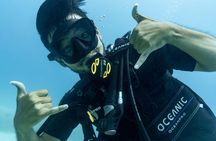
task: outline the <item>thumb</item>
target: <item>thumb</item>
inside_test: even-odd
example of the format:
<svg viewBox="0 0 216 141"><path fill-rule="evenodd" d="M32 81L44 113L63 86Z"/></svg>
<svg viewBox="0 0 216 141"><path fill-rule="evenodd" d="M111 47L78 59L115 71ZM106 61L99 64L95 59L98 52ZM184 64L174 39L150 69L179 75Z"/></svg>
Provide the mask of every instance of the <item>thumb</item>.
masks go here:
<svg viewBox="0 0 216 141"><path fill-rule="evenodd" d="M16 81L10 81L10 84L14 85L17 89L17 101L23 97L23 96L27 94L25 86L22 82Z"/></svg>
<svg viewBox="0 0 216 141"><path fill-rule="evenodd" d="M144 20L152 20L145 17L140 14L139 15L137 8L138 10L138 3L136 3L133 8L132 11L132 17L139 23Z"/></svg>

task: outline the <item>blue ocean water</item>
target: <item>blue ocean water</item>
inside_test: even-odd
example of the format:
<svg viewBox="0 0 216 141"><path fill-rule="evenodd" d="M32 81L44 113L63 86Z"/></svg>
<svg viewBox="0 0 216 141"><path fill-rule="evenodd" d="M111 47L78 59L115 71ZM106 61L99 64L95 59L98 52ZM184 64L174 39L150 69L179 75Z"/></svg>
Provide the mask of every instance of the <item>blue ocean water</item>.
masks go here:
<svg viewBox="0 0 216 141"><path fill-rule="evenodd" d="M35 90L45 88L49 90L49 94L53 99L54 105L57 105L63 94L74 85L78 78L76 74L54 62L49 62L46 56L48 52L41 43L35 25L35 21L38 8L44 0L24 0L20 1L14 0L0 0L0 7L1 10L0 15L1 18L0 23L0 67L0 96L0 140L9 141L15 141L15 138L13 126L13 118L16 106L16 89L9 84L9 81L14 80L19 80L24 82L29 92ZM139 3L139 11L144 15L150 18L161 21L169 21L216 36L216 28L215 9L216 1L212 0L199 1L195 0L110 0L86 0L86 5L81 8L85 9L88 12L88 16L95 21L95 23L102 35L105 45L113 43L115 39L122 36L128 31L133 29L136 24L131 15L132 8L135 3ZM215 103L216 97L216 86L215 88L216 73L190 72L185 72L175 71L174 75L188 85L202 97L216 114L216 107ZM78 127L69 139L69 141L82 141L82 135L80 127ZM37 131L39 125L35 127Z"/></svg>

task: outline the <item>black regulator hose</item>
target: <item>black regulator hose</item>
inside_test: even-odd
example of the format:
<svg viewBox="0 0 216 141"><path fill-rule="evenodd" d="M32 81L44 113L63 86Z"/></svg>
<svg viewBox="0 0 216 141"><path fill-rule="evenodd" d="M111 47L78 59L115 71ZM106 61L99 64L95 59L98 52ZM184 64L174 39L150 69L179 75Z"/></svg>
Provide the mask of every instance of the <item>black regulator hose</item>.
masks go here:
<svg viewBox="0 0 216 141"><path fill-rule="evenodd" d="M124 112L124 108L123 103L124 102L123 99L123 93L124 95L123 90L123 79L124 73L123 75L124 69L124 55L122 55L120 61L119 75L118 90L118 105L120 106L121 116L122 116Z"/></svg>
<svg viewBox="0 0 216 141"><path fill-rule="evenodd" d="M141 132L142 137L144 141L151 141L151 140L145 128L139 113L136 103L134 96L132 85L131 80L130 73L129 69L130 71L129 62L129 49L127 49L126 56L126 70L128 81L129 88L129 92L131 99L133 105L132 108L134 112L136 120L138 124L138 126Z"/></svg>

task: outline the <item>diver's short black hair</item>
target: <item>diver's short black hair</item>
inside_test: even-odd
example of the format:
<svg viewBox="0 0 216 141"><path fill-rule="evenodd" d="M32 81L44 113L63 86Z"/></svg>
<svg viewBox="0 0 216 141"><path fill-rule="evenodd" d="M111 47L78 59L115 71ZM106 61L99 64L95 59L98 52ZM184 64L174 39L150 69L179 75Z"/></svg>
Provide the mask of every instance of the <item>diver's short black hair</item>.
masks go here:
<svg viewBox="0 0 216 141"><path fill-rule="evenodd" d="M85 4L84 0L45 0L45 1L40 7L37 14L36 25L37 30L39 33L42 41L45 46L47 47L48 43L47 38L49 33L52 28L58 26L59 23L65 20L66 16L73 13L77 14L82 17L87 17L87 13L79 8L81 6Z"/></svg>

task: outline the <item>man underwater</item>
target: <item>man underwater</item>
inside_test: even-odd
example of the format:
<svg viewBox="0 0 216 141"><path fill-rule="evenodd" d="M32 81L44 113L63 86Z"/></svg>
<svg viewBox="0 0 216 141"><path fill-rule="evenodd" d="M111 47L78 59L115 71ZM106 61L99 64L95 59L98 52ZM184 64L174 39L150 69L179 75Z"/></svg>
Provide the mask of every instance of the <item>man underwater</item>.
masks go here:
<svg viewBox="0 0 216 141"><path fill-rule="evenodd" d="M73 130L79 123L83 125L84 136L85 140L114 141L139 141L143 140L162 141L190 141L192 140L201 141L205 140L212 141L216 140L216 119L214 115L202 99L184 84L172 76L172 70L175 69L185 71L216 71L216 51L216 39L209 35L188 29L172 23L155 21L144 17L137 12L137 4L133 9L132 13L134 18L138 23L131 34L129 38L125 36L115 41L114 49L109 52L105 50L101 39L99 33L93 23L79 7L83 4L84 0L46 0L41 6L38 12L37 19L37 29L44 45L50 52L49 59L56 61L65 67L69 68L80 75L81 79L73 88L66 93L60 102L60 106L53 107L47 90L38 90L26 94L21 83L11 82L18 88L17 103L17 108L14 121L18 141L66 141ZM91 62L99 65L101 61L94 60L95 56L100 56L97 58L106 58L101 63L101 69L105 68L104 72L108 73L106 59L111 62L112 68L110 78L105 80L100 77L92 77ZM43 119L48 116L50 116L41 127L37 133L33 130L33 126ZM98 138L94 135L89 127L90 121L95 124L99 133ZM114 128L109 128L112 124Z"/></svg>

